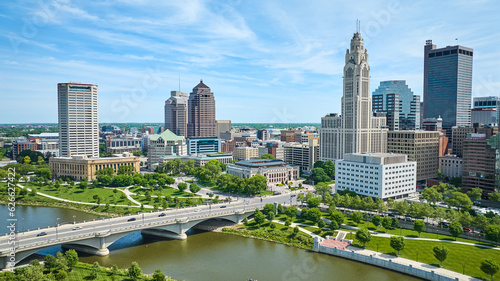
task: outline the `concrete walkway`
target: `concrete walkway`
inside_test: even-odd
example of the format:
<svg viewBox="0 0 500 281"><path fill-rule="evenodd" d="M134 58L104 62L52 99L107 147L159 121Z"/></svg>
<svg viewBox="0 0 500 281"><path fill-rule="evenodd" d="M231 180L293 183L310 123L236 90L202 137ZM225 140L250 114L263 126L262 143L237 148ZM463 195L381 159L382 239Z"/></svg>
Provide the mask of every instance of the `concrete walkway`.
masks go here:
<svg viewBox="0 0 500 281"><path fill-rule="evenodd" d="M299 226L299 224L293 223L289 226L294 228L296 226L298 227L299 231L303 232L309 235L314 238L318 237L322 239L322 237L313 233L310 231ZM284 225L285 225L285 222L277 220L273 220L273 222L278 223Z"/></svg>
<svg viewBox="0 0 500 281"><path fill-rule="evenodd" d="M138 201L132 198L131 195L138 195L128 190L132 187L135 187L133 186L129 186L124 189L125 190L119 190L122 191L127 196L127 200L128 199L135 204L137 204L139 207L143 204ZM144 205L144 208L154 208L153 206L149 205Z"/></svg>

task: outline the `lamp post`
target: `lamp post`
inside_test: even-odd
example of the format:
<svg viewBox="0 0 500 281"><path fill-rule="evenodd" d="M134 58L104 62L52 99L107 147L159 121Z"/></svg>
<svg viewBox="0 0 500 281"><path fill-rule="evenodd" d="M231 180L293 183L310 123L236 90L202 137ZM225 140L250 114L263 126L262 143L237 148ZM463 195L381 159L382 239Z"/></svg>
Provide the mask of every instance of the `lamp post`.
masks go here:
<svg viewBox="0 0 500 281"><path fill-rule="evenodd" d="M418 257L419 253L420 252L416 251L416 260L418 263Z"/></svg>
<svg viewBox="0 0 500 281"><path fill-rule="evenodd" d="M73 215L73 224L77 223L76 222L75 220L76 216L77 215Z"/></svg>
<svg viewBox="0 0 500 281"><path fill-rule="evenodd" d="M56 239L58 239L58 227L60 218L57 218L56 221Z"/></svg>
<svg viewBox="0 0 500 281"><path fill-rule="evenodd" d="M22 232L24 232L24 216L22 219Z"/></svg>
<svg viewBox="0 0 500 281"><path fill-rule="evenodd" d="M463 263L461 264L463 268L463 273L465 276L465 271L466 263Z"/></svg>
<svg viewBox="0 0 500 281"><path fill-rule="evenodd" d="M376 243L377 249L377 253L379 250L379 248L380 242L378 242Z"/></svg>

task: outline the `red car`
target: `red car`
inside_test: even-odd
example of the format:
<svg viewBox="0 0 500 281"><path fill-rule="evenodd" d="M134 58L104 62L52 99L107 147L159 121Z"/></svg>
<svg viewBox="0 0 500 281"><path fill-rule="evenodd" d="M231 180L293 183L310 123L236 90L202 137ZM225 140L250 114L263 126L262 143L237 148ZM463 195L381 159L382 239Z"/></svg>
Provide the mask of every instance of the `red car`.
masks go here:
<svg viewBox="0 0 500 281"><path fill-rule="evenodd" d="M472 229L471 228L463 227L463 230L467 232L472 232Z"/></svg>

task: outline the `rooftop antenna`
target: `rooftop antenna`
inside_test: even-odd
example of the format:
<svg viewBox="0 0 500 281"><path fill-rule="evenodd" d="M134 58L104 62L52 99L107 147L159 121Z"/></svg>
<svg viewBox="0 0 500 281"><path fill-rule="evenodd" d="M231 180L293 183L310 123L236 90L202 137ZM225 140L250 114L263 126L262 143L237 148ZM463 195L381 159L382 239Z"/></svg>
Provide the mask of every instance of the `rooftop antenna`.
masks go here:
<svg viewBox="0 0 500 281"><path fill-rule="evenodd" d="M360 22L357 18L356 23L356 33L359 33L360 26Z"/></svg>
<svg viewBox="0 0 500 281"><path fill-rule="evenodd" d="M180 73L178 74L179 86L179 93L180 91Z"/></svg>

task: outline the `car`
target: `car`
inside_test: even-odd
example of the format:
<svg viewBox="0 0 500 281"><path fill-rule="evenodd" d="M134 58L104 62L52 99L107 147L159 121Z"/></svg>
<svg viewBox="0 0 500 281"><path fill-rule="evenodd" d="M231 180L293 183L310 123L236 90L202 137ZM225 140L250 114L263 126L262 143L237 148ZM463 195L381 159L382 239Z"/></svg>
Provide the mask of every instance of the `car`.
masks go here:
<svg viewBox="0 0 500 281"><path fill-rule="evenodd" d="M220 208L226 208L228 206L223 205L225 206L220 206Z"/></svg>
<svg viewBox="0 0 500 281"><path fill-rule="evenodd" d="M159 217L163 217L167 215L164 213L162 213L157 216Z"/></svg>
<svg viewBox="0 0 500 281"><path fill-rule="evenodd" d="M73 226L72 230L79 230L83 228L84 227L78 226L74 227Z"/></svg>
<svg viewBox="0 0 500 281"><path fill-rule="evenodd" d="M291 197L296 197L297 195L296 194L292 194Z"/></svg>
<svg viewBox="0 0 500 281"><path fill-rule="evenodd" d="M131 218L127 220L129 222L136 221L136 218Z"/></svg>
<svg viewBox="0 0 500 281"><path fill-rule="evenodd" d="M442 222L438 225L443 228L448 228L449 227L449 223L447 222Z"/></svg>
<svg viewBox="0 0 500 281"><path fill-rule="evenodd" d="M48 234L47 232L42 232L36 235L37 237L49 235Z"/></svg>
<svg viewBox="0 0 500 281"><path fill-rule="evenodd" d="M471 228L463 227L463 230L466 232L472 232L472 229Z"/></svg>

